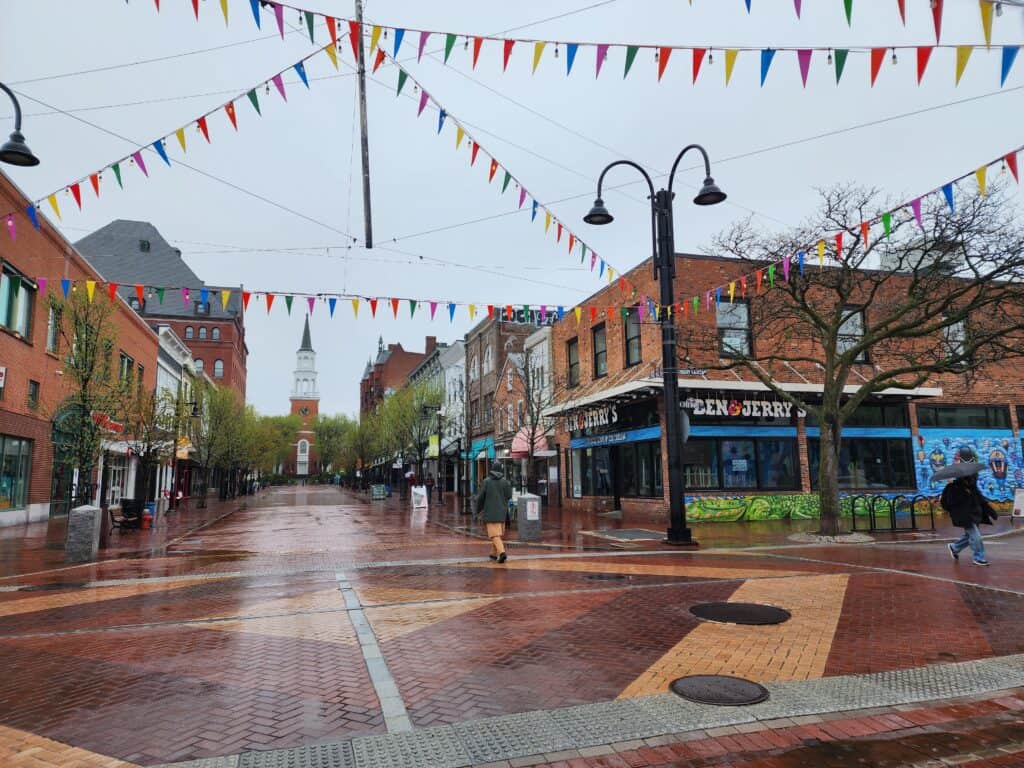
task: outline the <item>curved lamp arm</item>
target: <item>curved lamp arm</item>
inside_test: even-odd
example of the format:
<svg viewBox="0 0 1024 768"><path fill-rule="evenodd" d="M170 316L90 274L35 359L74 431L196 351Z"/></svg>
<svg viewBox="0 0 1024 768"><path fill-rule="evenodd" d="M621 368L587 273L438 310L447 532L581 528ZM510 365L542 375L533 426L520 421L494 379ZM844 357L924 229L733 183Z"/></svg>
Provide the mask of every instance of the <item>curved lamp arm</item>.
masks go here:
<svg viewBox="0 0 1024 768"><path fill-rule="evenodd" d="M653 181L645 169L634 161L626 160L619 160L611 163L603 169L598 179L597 192L597 198L602 199L602 190L604 178L608 171L617 166L623 165L631 167L637 170L647 182L650 191L651 211L652 255L652 260L655 265L656 271L657 257L657 239L656 222L655 199L655 190Z"/></svg>
<svg viewBox="0 0 1024 768"><path fill-rule="evenodd" d="M15 131L20 131L21 129L22 115L20 105L14 93L7 86L0 82L0 89L10 97L14 107L14 117L15 121L14 126Z"/></svg>
<svg viewBox="0 0 1024 768"><path fill-rule="evenodd" d="M679 164L686 153L691 150L696 149L702 154L705 166L705 174L706 178L710 178L710 163L708 155L706 151L701 145L695 144L690 144L681 151L673 163L669 176L668 189L670 193L672 192L675 174Z"/></svg>

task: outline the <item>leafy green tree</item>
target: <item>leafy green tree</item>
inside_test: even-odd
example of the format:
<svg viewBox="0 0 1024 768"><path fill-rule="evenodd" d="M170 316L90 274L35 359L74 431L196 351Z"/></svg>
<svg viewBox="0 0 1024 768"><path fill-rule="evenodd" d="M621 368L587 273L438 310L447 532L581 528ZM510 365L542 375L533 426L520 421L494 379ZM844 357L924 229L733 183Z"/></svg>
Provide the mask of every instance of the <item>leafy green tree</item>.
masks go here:
<svg viewBox="0 0 1024 768"><path fill-rule="evenodd" d="M329 467L336 471L342 468L346 445L352 441L352 434L358 427L355 421L344 415L335 416L319 416L313 427L316 447L321 466L325 472Z"/></svg>
<svg viewBox="0 0 1024 768"><path fill-rule="evenodd" d="M124 438L133 455L137 457L139 465L136 475L135 499L145 502L151 498L150 480L157 467L172 456L176 448L176 438L180 428L178 406L175 396L166 391L157 393L138 388L134 396L130 398L127 409Z"/></svg>
<svg viewBox="0 0 1024 768"><path fill-rule="evenodd" d="M391 453L405 457L422 471L430 439L437 433L436 423L437 413L442 401L441 391L438 387L427 381L411 384L399 390L384 402L380 410L379 428L383 446Z"/></svg>

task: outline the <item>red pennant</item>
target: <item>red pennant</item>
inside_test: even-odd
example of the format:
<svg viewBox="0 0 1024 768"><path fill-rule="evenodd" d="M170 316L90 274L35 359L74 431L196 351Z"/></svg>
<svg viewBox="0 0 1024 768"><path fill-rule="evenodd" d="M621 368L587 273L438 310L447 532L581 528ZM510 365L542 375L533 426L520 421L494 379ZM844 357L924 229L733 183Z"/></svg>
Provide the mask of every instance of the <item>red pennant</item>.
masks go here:
<svg viewBox="0 0 1024 768"><path fill-rule="evenodd" d="M843 242L843 232L836 233L835 239L837 255L837 260L842 260Z"/></svg>
<svg viewBox="0 0 1024 768"><path fill-rule="evenodd" d="M198 21L199 5L199 0L192 0L192 4L196 20Z"/></svg>
<svg viewBox="0 0 1024 768"><path fill-rule="evenodd" d="M763 274L763 270L758 270L756 273L756 293L760 294L762 287Z"/></svg>
<svg viewBox="0 0 1024 768"><path fill-rule="evenodd" d="M660 81L665 70L673 48L667 47L661 47L659 52L658 73L658 80Z"/></svg>
<svg viewBox="0 0 1024 768"><path fill-rule="evenodd" d="M607 319L610 324L614 319L614 315L615 307L609 306L606 310Z"/></svg>
<svg viewBox="0 0 1024 768"><path fill-rule="evenodd" d="M682 305L682 311L684 318L688 318L689 310L689 303L685 301ZM678 312L678 304L677 306L677 314Z"/></svg>
<svg viewBox="0 0 1024 768"><path fill-rule="evenodd" d="M513 309L512 305L506 305L505 312L506 310L506 319L510 322L513 318Z"/></svg>
<svg viewBox="0 0 1024 768"><path fill-rule="evenodd" d="M336 19L333 17L325 16L327 26L332 43L336 48L337 44L337 36Z"/></svg>
<svg viewBox="0 0 1024 768"><path fill-rule="evenodd" d="M569 237L568 246L568 251L571 253L575 244L575 235L570 233Z"/></svg>
<svg viewBox="0 0 1024 768"><path fill-rule="evenodd" d="M560 222L557 225L556 239L556 243L560 242L560 238L561 238L563 230L563 226Z"/></svg>
<svg viewBox="0 0 1024 768"><path fill-rule="evenodd" d="M374 298L369 300L371 308L371 313L374 318L376 313L378 303L378 299Z"/></svg>
<svg viewBox="0 0 1024 768"><path fill-rule="evenodd" d="M920 84L929 62L933 50L933 46L922 46L917 48L917 75L918 83Z"/></svg>
<svg viewBox="0 0 1024 768"><path fill-rule="evenodd" d="M80 184L77 182L69 186L69 188L72 194L78 207L81 211L81 197Z"/></svg>
<svg viewBox="0 0 1024 768"><path fill-rule="evenodd" d="M861 222L861 231L864 247L866 250L869 246L869 238L870 224L867 222Z"/></svg>
<svg viewBox="0 0 1024 768"><path fill-rule="evenodd" d="M943 0L932 0L932 10L936 39L936 43L940 43L942 22Z"/></svg>
<svg viewBox="0 0 1024 768"><path fill-rule="evenodd" d="M136 295L141 306L144 301L144 286L136 283L135 288Z"/></svg>
<svg viewBox="0 0 1024 768"><path fill-rule="evenodd" d="M897 0L898 8L900 14L901 20L905 27L906 22L905 13L905 0Z"/></svg>
<svg viewBox="0 0 1024 768"><path fill-rule="evenodd" d="M372 72L375 73L385 60L385 53L382 48L378 47L375 60L372 68Z"/></svg>
<svg viewBox="0 0 1024 768"><path fill-rule="evenodd" d="M740 278L741 292L741 296L745 298L747 289L747 280L745 276Z"/></svg>
<svg viewBox="0 0 1024 768"><path fill-rule="evenodd" d="M160 0L155 0L155 5L158 12L159 12L160 8Z"/></svg>
<svg viewBox="0 0 1024 768"><path fill-rule="evenodd" d="M693 51L693 71L692 78L694 84L697 78L707 50L703 48L695 48Z"/></svg>
<svg viewBox="0 0 1024 768"><path fill-rule="evenodd" d="M397 319L397 314L399 306L400 300L392 297L391 302L394 317Z"/></svg>
<svg viewBox="0 0 1024 768"><path fill-rule="evenodd" d="M596 321L597 311L596 307L591 306L589 309L590 320L592 325Z"/></svg>
<svg viewBox="0 0 1024 768"><path fill-rule="evenodd" d="M275 296L274 294L268 292L267 297L267 311L269 315L271 309Z"/></svg>
<svg viewBox="0 0 1024 768"><path fill-rule="evenodd" d="M1010 152L1004 159L1015 180L1019 183L1017 152Z"/></svg>
<svg viewBox="0 0 1024 768"><path fill-rule="evenodd" d="M472 142L471 161L471 166L474 165L479 151L479 146L476 142Z"/></svg>
<svg viewBox="0 0 1024 768"><path fill-rule="evenodd" d="M242 294L243 307L243 311L247 311L249 301L251 297L251 293L249 292L243 291Z"/></svg>
<svg viewBox="0 0 1024 768"><path fill-rule="evenodd" d="M871 84L872 88L874 85L881 66L884 60L887 48L871 48Z"/></svg>
<svg viewBox="0 0 1024 768"><path fill-rule="evenodd" d="M492 181L496 173L498 166L498 162L492 158L490 165L488 181Z"/></svg>
<svg viewBox="0 0 1024 768"><path fill-rule="evenodd" d="M350 32L350 40L355 61L359 62L359 48L361 37L361 25L356 21L349 21L348 24Z"/></svg>
<svg viewBox="0 0 1024 768"><path fill-rule="evenodd" d="M210 138L208 130L207 121L205 116L198 118L196 123L201 132L209 144Z"/></svg>
<svg viewBox="0 0 1024 768"><path fill-rule="evenodd" d="M494 313L494 306L492 305L487 305L487 308L488 320L492 320Z"/></svg>
<svg viewBox="0 0 1024 768"><path fill-rule="evenodd" d="M475 37L473 43L473 62L472 64L474 70L477 64L477 63L483 40L481 37Z"/></svg>
<svg viewBox="0 0 1024 768"><path fill-rule="evenodd" d="M236 112L233 103L229 103L225 106L225 110L228 116L230 121L235 129L236 130L238 129L236 116Z"/></svg>
<svg viewBox="0 0 1024 768"><path fill-rule="evenodd" d="M620 290L624 292L625 292L627 288L627 284L626 283L625 278L620 277L619 283L620 285Z"/></svg>
<svg viewBox="0 0 1024 768"><path fill-rule="evenodd" d="M96 196L99 197L99 177L98 172L90 175L89 179Z"/></svg>
<svg viewBox="0 0 1024 768"><path fill-rule="evenodd" d="M115 300L116 292L118 287L118 283L107 283L108 293L109 301L113 302Z"/></svg>
<svg viewBox="0 0 1024 768"><path fill-rule="evenodd" d="M511 51L515 41L512 39L507 39L504 41L503 60L503 71L507 70L507 67Z"/></svg>

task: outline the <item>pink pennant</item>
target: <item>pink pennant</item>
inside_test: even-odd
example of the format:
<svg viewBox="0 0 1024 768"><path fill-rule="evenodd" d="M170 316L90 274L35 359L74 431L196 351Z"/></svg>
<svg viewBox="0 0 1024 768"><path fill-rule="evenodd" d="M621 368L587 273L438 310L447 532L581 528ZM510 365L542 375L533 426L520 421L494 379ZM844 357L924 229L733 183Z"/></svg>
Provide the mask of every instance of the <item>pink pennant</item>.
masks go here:
<svg viewBox="0 0 1024 768"><path fill-rule="evenodd" d="M184 287L180 289L183 302L186 306L189 302L189 289Z"/></svg>
<svg viewBox="0 0 1024 768"><path fill-rule="evenodd" d="M785 281L789 282L790 264L790 257L786 256L783 261L783 272Z"/></svg>
<svg viewBox="0 0 1024 768"><path fill-rule="evenodd" d="M12 241L16 241L16 228L15 221L13 215L8 215L6 221L8 232L10 237Z"/></svg>
<svg viewBox="0 0 1024 768"><path fill-rule="evenodd" d="M278 3L272 3L275 17L281 38L284 38L283 6Z"/></svg>
<svg viewBox="0 0 1024 768"><path fill-rule="evenodd" d="M422 31L420 35L418 50L418 56L417 61L419 62L421 60L425 46L430 35L430 31Z"/></svg>
<svg viewBox="0 0 1024 768"><path fill-rule="evenodd" d="M526 191L524 187L520 187L520 192L518 206L520 209L523 205L525 200L526 195Z"/></svg>
<svg viewBox="0 0 1024 768"><path fill-rule="evenodd" d="M47 278L43 277L39 277L37 280L38 293L42 295L46 295L47 285Z"/></svg>
<svg viewBox="0 0 1024 768"><path fill-rule="evenodd" d="M590 268L592 272L594 268L596 263L596 258L597 258L596 254L592 252L591 255L590 264Z"/></svg>
<svg viewBox="0 0 1024 768"><path fill-rule="evenodd" d="M798 18L800 18L801 14L802 6L802 0L794 0L795 11Z"/></svg>
<svg viewBox="0 0 1024 768"><path fill-rule="evenodd" d="M806 87L812 52L810 49L802 49L797 52L800 71L803 86Z"/></svg>
<svg viewBox="0 0 1024 768"><path fill-rule="evenodd" d="M313 314L315 303L315 297L309 296L307 299L309 310L309 315Z"/></svg>
<svg viewBox="0 0 1024 768"><path fill-rule="evenodd" d="M146 168L145 164L140 151L137 151L131 155L133 159L139 167L142 172L148 177L148 172Z"/></svg>
<svg viewBox="0 0 1024 768"><path fill-rule="evenodd" d="M607 44L597 44L596 72L595 77L598 77L610 46Z"/></svg>
<svg viewBox="0 0 1024 768"><path fill-rule="evenodd" d="M923 229L922 210L921 198L914 199L910 205L918 225Z"/></svg>
<svg viewBox="0 0 1024 768"><path fill-rule="evenodd" d="M421 90L421 92L418 109L417 116L421 115L425 108L429 97L428 93L424 90Z"/></svg>
<svg viewBox="0 0 1024 768"><path fill-rule="evenodd" d="M434 320L435 315L438 303L435 301L430 301L430 316L431 320Z"/></svg>
<svg viewBox="0 0 1024 768"><path fill-rule="evenodd" d="M273 75L272 81L282 98L287 102L287 98L281 74Z"/></svg>

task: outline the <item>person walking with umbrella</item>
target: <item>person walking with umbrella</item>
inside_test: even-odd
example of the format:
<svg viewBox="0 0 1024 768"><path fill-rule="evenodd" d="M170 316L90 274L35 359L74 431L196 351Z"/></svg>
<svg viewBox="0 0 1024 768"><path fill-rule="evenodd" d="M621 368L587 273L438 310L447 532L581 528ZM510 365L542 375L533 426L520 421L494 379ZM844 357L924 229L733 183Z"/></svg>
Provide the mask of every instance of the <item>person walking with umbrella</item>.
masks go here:
<svg viewBox="0 0 1024 768"><path fill-rule="evenodd" d="M948 546L952 558L958 561L960 552L969 546L973 553L972 563L979 566L989 566L978 524L990 524L997 519L997 514L977 486L977 475L986 465L976 462L973 452L969 447L962 447L958 454L958 462L934 472L933 479L940 480L952 478L943 491L940 500L941 506L949 513L952 523L964 529L963 536Z"/></svg>

